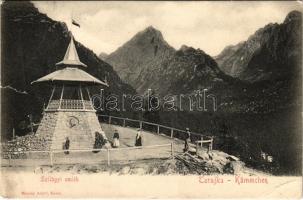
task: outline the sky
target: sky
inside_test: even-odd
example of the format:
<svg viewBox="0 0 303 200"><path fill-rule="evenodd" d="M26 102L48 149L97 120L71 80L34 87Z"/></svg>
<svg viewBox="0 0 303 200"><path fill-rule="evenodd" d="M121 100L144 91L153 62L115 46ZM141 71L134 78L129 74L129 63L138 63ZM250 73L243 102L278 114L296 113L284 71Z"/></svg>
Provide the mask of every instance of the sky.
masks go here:
<svg viewBox="0 0 303 200"><path fill-rule="evenodd" d="M282 1L274 2L269 1L257 2L247 2L221 1L209 2L205 1L179 2L174 2L170 1L166 2L137 2L130 1L126 2L116 1L112 2L92 1L87 2L81 1L45 1L45 2L33 1L34 5L38 8L40 12L47 14L52 19L65 22L74 35L75 39L94 51L97 55L102 52L110 54L130 39L138 32L143 30L150 25L161 31L166 41L177 50L183 45L201 49L212 56L216 56L228 45L233 45L245 40L258 29L263 27L269 23L282 23L287 14L292 10L302 10L302 4L298 1L286 2ZM71 18L81 25L81 28L71 25Z"/></svg>

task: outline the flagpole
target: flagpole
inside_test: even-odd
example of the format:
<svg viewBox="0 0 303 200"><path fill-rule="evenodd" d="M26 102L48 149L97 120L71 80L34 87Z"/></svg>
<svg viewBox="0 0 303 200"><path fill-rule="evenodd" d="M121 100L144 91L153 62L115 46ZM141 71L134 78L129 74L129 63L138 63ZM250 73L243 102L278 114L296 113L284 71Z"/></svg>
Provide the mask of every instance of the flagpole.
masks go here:
<svg viewBox="0 0 303 200"><path fill-rule="evenodd" d="M74 13L74 9L72 5L70 20L71 28L70 32L72 33L70 35L71 39L74 39L73 32L73 21L74 17L73 19Z"/></svg>

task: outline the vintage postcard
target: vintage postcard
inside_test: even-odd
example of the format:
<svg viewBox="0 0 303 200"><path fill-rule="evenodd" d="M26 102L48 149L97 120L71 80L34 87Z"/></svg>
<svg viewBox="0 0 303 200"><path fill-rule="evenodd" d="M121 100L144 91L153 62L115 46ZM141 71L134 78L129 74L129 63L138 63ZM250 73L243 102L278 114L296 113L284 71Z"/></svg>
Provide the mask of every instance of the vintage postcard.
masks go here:
<svg viewBox="0 0 303 200"><path fill-rule="evenodd" d="M302 2L296 1L214 1L1 1L1 146L0 195L5 198L64 198L69 197L92 198L277 198L302 198Z"/></svg>

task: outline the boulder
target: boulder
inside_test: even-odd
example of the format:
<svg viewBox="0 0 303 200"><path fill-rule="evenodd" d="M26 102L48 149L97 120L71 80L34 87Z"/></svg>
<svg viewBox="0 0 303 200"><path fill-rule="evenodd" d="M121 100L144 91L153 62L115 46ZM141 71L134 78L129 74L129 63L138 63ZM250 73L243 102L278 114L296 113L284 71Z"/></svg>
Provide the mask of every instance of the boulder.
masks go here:
<svg viewBox="0 0 303 200"><path fill-rule="evenodd" d="M209 154L206 152L203 152L199 153L198 157L203 160L209 160L210 158Z"/></svg>
<svg viewBox="0 0 303 200"><path fill-rule="evenodd" d="M232 155L230 155L226 158L229 159L231 161L238 161L241 160L237 157Z"/></svg>
<svg viewBox="0 0 303 200"><path fill-rule="evenodd" d="M132 169L128 166L123 167L120 171L120 174L123 175L129 174L131 170Z"/></svg>
<svg viewBox="0 0 303 200"><path fill-rule="evenodd" d="M224 166L224 173L234 174L238 174L242 172L243 171L244 163L240 161L232 161L228 163Z"/></svg>
<svg viewBox="0 0 303 200"><path fill-rule="evenodd" d="M142 175L146 174L146 170L143 168L135 168L131 170L131 174Z"/></svg>

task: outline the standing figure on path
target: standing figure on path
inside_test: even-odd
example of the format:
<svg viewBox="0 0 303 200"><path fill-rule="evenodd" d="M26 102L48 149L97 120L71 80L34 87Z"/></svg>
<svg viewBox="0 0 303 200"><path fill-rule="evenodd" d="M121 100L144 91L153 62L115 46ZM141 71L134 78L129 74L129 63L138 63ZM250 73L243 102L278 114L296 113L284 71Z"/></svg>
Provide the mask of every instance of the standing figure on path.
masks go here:
<svg viewBox="0 0 303 200"><path fill-rule="evenodd" d="M135 146L142 146L142 144L143 142L141 129L138 129L138 130L135 141Z"/></svg>
<svg viewBox="0 0 303 200"><path fill-rule="evenodd" d="M113 148L118 148L120 146L119 139L119 134L117 130L115 130L113 137Z"/></svg>
<svg viewBox="0 0 303 200"><path fill-rule="evenodd" d="M63 152L66 154L69 154L68 148L69 150L70 142L69 137L66 137L65 144L64 145L64 149L67 150Z"/></svg>
<svg viewBox="0 0 303 200"><path fill-rule="evenodd" d="M186 128L186 133L184 139L184 147L183 151L186 152L189 150L190 135L190 133L189 128Z"/></svg>
<svg viewBox="0 0 303 200"><path fill-rule="evenodd" d="M101 149L104 143L104 139L102 135L101 133L100 135L100 133L96 131L95 134L95 140L94 147L92 148L97 149ZM93 152L95 153L100 152L95 150Z"/></svg>
<svg viewBox="0 0 303 200"><path fill-rule="evenodd" d="M190 135L191 135L189 128L186 128L186 138L188 141L189 143L190 139Z"/></svg>

